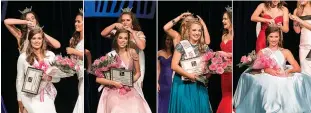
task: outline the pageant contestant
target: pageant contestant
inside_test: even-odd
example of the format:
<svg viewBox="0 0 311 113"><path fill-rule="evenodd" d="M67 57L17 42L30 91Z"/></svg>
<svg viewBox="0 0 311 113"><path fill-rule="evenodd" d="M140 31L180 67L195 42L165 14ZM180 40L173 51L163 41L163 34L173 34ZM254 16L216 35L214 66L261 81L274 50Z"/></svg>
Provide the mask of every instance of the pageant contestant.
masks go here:
<svg viewBox="0 0 311 113"><path fill-rule="evenodd" d="M129 38L130 44L130 48L132 48L136 50L139 55L139 59L141 76L140 77L137 83L141 87L140 92L142 92L142 86L144 78L145 70L145 59L144 50L146 46L146 38L143 32L142 31L138 21L134 13L130 11L133 9L131 8L124 8L117 22L105 28L101 33L102 36L107 38L114 37L115 34L118 29L126 29L130 31L130 40Z"/></svg>
<svg viewBox="0 0 311 113"><path fill-rule="evenodd" d="M173 70L171 68L172 56L174 49L172 38L167 35L164 36L166 37L165 40L164 47L162 50L158 51L157 72L157 81L158 99L158 113L166 113L168 112L168 108L170 97Z"/></svg>
<svg viewBox="0 0 311 113"><path fill-rule="evenodd" d="M146 101L143 96L143 94L139 92L140 86L134 82L138 82L139 76L140 78L140 73L139 56L134 49L130 48L129 49L130 37L131 32L127 30L123 29L119 29L115 34L115 38L113 38L113 51L109 52L104 58L112 57L116 57L120 69L124 69L133 71L133 82L134 87L130 87L122 84L122 83L115 81L107 79L109 78L101 77L97 76L96 81L98 83L105 86L103 90L98 104L97 113L152 113ZM97 61L93 62L96 64ZM96 70L95 73L96 75Z"/></svg>
<svg viewBox="0 0 311 113"><path fill-rule="evenodd" d="M199 75L193 73L189 73L184 70L180 65L180 61L202 55L209 49L204 40L203 29L202 24L197 20L192 20L187 22L185 32L189 32L187 34L188 40L183 40L179 42L176 46L173 56L171 67L176 73L174 76L172 86L170 97L169 109L168 113L212 113L209 101L208 91L204 84L200 82L196 81ZM187 81L182 80L182 76L190 79ZM188 49L183 49L186 47ZM183 39L185 38L180 38Z"/></svg>
<svg viewBox="0 0 311 113"><path fill-rule="evenodd" d="M222 20L224 27L223 35L222 36L222 41L220 45L221 49L220 54L227 57L232 59L232 50L233 36L232 17L232 7L228 7L227 6L226 11L223 15L223 20ZM218 113L231 113L232 111L232 72L226 72L228 73L221 74L221 83L222 95L222 99L218 107L217 112Z"/></svg>
<svg viewBox="0 0 311 113"><path fill-rule="evenodd" d="M282 31L278 26L273 26L267 28L265 33L266 35L268 47L265 48L258 52L257 59L264 59L271 58L268 68L261 66L262 60L255 61L254 65L251 67L254 69L259 69L262 71L251 70L253 69L249 68L241 75L234 97L234 106L236 110L236 113L267 113L265 112L274 113L307 113L311 112L311 88L310 90L311 82L311 77L305 74L301 73L300 67L290 51L282 47L283 36L281 35ZM285 65L287 61L291 65Z"/></svg>
<svg viewBox="0 0 311 113"><path fill-rule="evenodd" d="M311 62L307 60L306 59L307 55L311 50L311 38L310 40L311 34L311 1L298 1L297 3L297 7L294 12L294 15L290 15L290 18L294 21L293 26L294 24L294 29L296 33L301 33L300 37L299 54L300 63L302 72L303 72L311 76Z"/></svg>
<svg viewBox="0 0 311 113"><path fill-rule="evenodd" d="M84 113L84 73L83 62L84 52L83 54L84 48L84 41L83 18L83 9L80 9L75 19L75 32L74 32L72 37L70 40L70 47L68 47L66 48L67 54L71 55L71 57L77 60L78 60L78 64L80 68L80 69L77 73L79 82L78 85L78 96L75 107L73 111L73 113Z"/></svg>
<svg viewBox="0 0 311 113"><path fill-rule="evenodd" d="M186 28L188 22L194 19L195 19L193 15L189 12L185 12L180 15L167 23L163 28L166 33L169 36L173 38L173 41L174 47L182 40L188 40ZM198 18L200 23L203 27L203 34L205 41L206 44L210 44L210 36L208 30L204 21L197 15L197 19ZM171 28L179 22L181 20L180 31L178 32Z"/></svg>
<svg viewBox="0 0 311 113"><path fill-rule="evenodd" d="M289 27L288 26L289 20L288 13L289 13L288 9L284 6L285 2L283 1L275 0L271 0L273 1L266 1L263 3L259 4L255 11L253 13L251 17L251 21L257 22L261 22L261 29L258 36L256 43L256 52L258 52L262 49L266 47L266 41L265 32L267 28L270 24L277 24L281 28L283 32L287 33L289 31Z"/></svg>
<svg viewBox="0 0 311 113"><path fill-rule="evenodd" d="M40 27L35 27L31 30L30 30L27 37L30 37L26 40L28 40L29 44L24 52L20 55L18 59L17 70L17 77L16 82L17 96L18 98L20 111L23 113L56 113L54 102L57 92L52 82L57 82L60 80L58 79L53 79L53 77L49 75L47 75L46 70L49 70L50 66L50 65L54 60L55 56L53 52L46 50L46 41L45 43L46 36ZM38 94L32 94L25 92L22 91L22 88L25 81L25 75L29 69L28 67L32 67L43 70L44 72L43 77L42 75L42 80L40 83ZM28 81L32 79L28 78L27 78Z"/></svg>

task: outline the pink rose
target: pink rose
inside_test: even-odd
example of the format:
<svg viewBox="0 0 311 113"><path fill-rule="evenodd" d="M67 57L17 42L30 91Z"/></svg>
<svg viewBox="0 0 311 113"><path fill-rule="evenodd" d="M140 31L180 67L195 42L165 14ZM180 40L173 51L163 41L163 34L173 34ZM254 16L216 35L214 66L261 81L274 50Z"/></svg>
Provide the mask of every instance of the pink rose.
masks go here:
<svg viewBox="0 0 311 113"><path fill-rule="evenodd" d="M211 64L209 67L209 69L213 71L214 69L215 71L217 67L216 64Z"/></svg>
<svg viewBox="0 0 311 113"><path fill-rule="evenodd" d="M106 60L106 56L102 56L100 59L101 61L105 61Z"/></svg>
<svg viewBox="0 0 311 113"><path fill-rule="evenodd" d="M107 67L103 67L98 69L103 72L105 71L108 71L110 69Z"/></svg>
<svg viewBox="0 0 311 113"><path fill-rule="evenodd" d="M100 61L98 59L94 61L93 65L99 65Z"/></svg>
<svg viewBox="0 0 311 113"><path fill-rule="evenodd" d="M222 57L218 57L217 59L217 63L222 63L223 62Z"/></svg>
<svg viewBox="0 0 311 113"><path fill-rule="evenodd" d="M247 56L248 63L249 62L253 61L251 60L253 59L249 56Z"/></svg>
<svg viewBox="0 0 311 113"><path fill-rule="evenodd" d="M212 64L217 64L218 62L217 63L218 59L214 57L213 59L212 57Z"/></svg>
<svg viewBox="0 0 311 113"><path fill-rule="evenodd" d="M241 61L243 63L247 63L248 61L247 57L246 56L242 56Z"/></svg>
<svg viewBox="0 0 311 113"><path fill-rule="evenodd" d="M221 74L225 73L224 72L224 69L222 67L218 67L216 71L216 73Z"/></svg>
<svg viewBox="0 0 311 113"><path fill-rule="evenodd" d="M128 92L127 91L124 87L122 87L118 89L119 94L124 95Z"/></svg>

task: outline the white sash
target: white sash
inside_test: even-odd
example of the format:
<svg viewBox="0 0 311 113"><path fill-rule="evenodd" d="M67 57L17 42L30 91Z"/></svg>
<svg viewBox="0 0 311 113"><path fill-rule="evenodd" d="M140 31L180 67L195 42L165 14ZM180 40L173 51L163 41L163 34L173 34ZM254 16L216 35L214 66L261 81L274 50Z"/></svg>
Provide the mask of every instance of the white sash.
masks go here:
<svg viewBox="0 0 311 113"><path fill-rule="evenodd" d="M187 59L191 58L196 57L194 50L194 48L193 48L188 40L184 40L180 41L180 42L185 52L185 59Z"/></svg>

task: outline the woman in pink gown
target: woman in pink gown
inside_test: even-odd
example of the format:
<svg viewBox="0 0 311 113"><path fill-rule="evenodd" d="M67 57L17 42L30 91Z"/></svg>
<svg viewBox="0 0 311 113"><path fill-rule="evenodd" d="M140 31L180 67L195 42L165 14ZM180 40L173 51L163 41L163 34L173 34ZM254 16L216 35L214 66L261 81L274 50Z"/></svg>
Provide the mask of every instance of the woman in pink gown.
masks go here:
<svg viewBox="0 0 311 113"><path fill-rule="evenodd" d="M97 77L95 82L105 85L100 98L97 110L97 113L151 113L151 111L147 103L142 94L137 91L139 87L137 84L134 84L134 87L129 87L130 91L128 91L122 90L123 85L119 82ZM109 52L106 56L117 56L120 58L121 62L121 67L127 70L133 70L133 74L134 76L133 78L135 83L138 79L139 79L140 75L139 57L135 50L130 48L128 48L129 40L129 31L120 29L122 30L117 31L112 46L113 44L113 51Z"/></svg>
<svg viewBox="0 0 311 113"><path fill-rule="evenodd" d="M261 22L261 29L258 36L256 43L256 52L260 51L261 49L266 48L266 43L265 32L267 28L270 24L276 24L281 28L283 32L287 33L289 31L289 27L288 26L289 20L288 13L289 13L288 9L284 6L285 2L283 1L274 0L272 1L267 1L263 3L259 4L255 11L253 13L251 17L251 21L257 22Z"/></svg>

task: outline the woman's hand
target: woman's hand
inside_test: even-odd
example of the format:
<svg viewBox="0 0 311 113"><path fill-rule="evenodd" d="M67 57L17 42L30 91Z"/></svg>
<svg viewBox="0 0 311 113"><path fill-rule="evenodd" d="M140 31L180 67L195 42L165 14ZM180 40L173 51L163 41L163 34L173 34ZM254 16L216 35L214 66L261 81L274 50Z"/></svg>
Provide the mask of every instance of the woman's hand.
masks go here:
<svg viewBox="0 0 311 113"><path fill-rule="evenodd" d="M21 101L18 101L18 102L20 113L24 113L25 110L27 113L27 111L24 107Z"/></svg>
<svg viewBox="0 0 311 113"><path fill-rule="evenodd" d="M117 87L115 88L119 88L123 87L122 83L114 81L113 82L113 86Z"/></svg>
<svg viewBox="0 0 311 113"><path fill-rule="evenodd" d="M131 28L132 27L127 26L123 26L123 28L131 33L135 31Z"/></svg>
<svg viewBox="0 0 311 113"><path fill-rule="evenodd" d="M124 27L123 24L119 23L114 23L115 28L120 29L122 29Z"/></svg>
<svg viewBox="0 0 311 113"><path fill-rule="evenodd" d="M181 14L180 17L181 18L183 19L184 18L188 16L189 16L193 15L189 12L185 12Z"/></svg>
<svg viewBox="0 0 311 113"><path fill-rule="evenodd" d="M282 74L280 71L277 71L273 69L269 68L265 69L264 71L269 74L274 76L278 76Z"/></svg>

